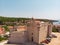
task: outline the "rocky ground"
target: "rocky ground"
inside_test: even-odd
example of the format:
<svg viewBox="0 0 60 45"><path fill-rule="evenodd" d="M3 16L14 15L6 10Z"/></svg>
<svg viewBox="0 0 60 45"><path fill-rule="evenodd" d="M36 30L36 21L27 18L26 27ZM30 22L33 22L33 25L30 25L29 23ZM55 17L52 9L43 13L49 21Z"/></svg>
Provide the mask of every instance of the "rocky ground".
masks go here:
<svg viewBox="0 0 60 45"><path fill-rule="evenodd" d="M4 45L6 42L7 44L7 40L0 42L0 45Z"/></svg>
<svg viewBox="0 0 60 45"><path fill-rule="evenodd" d="M58 32L54 33L52 33L58 37L56 38L52 38L50 43L46 45L60 45L60 33L56 33Z"/></svg>

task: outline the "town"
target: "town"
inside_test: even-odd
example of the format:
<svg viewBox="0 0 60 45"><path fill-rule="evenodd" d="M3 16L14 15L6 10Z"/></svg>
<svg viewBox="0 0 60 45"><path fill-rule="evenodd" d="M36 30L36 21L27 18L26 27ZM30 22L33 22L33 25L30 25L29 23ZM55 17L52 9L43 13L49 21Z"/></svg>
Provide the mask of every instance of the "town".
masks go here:
<svg viewBox="0 0 60 45"><path fill-rule="evenodd" d="M18 44L22 45L20 44L26 45L30 44L31 45L36 45L43 44L47 44L51 42L52 37L58 37L54 35L52 35L52 30L55 31L56 31L60 32L58 27L56 26L58 25L54 25L53 22L57 22L57 20L51 20L45 19L41 19L29 18L28 20L26 19L24 20L22 19L18 21L18 20L14 22L15 21L11 22L5 22L3 25L1 22L0 29L0 34L2 39L3 37L3 40L8 40L6 44L6 45L11 44ZM0 40L2 41L1 38ZM4 18L6 18L5 16ZM16 17L16 19L17 19L17 18ZM21 20L22 20L22 21L21 22ZM4 24L5 24L5 25L4 26ZM13 25L12 26L12 24L13 24ZM55 30L55 28L56 28L56 29Z"/></svg>
<svg viewBox="0 0 60 45"><path fill-rule="evenodd" d="M0 0L0 45L60 45L60 0Z"/></svg>

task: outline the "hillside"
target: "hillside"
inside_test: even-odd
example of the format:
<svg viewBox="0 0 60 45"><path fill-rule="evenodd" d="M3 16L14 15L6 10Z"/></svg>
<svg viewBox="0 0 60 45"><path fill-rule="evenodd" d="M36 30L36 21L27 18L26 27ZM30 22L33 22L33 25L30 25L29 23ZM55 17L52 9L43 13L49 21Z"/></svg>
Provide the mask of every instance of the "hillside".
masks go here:
<svg viewBox="0 0 60 45"><path fill-rule="evenodd" d="M7 24L10 25L14 25L14 22L20 22L18 21L23 22L21 21L25 22L25 20L29 20L31 18L22 18L10 17L4 17L0 16L0 25L5 24L3 25Z"/></svg>
<svg viewBox="0 0 60 45"><path fill-rule="evenodd" d="M24 24L25 20L33 19L31 18L24 18L18 17L20 18L14 17L6 17L0 16L0 24L7 24L5 23L9 24L13 24L13 22L23 22ZM44 19L35 19L38 20L45 21L56 22L58 20L54 20Z"/></svg>
<svg viewBox="0 0 60 45"><path fill-rule="evenodd" d="M4 17L0 16L0 21L5 22L12 22L24 20L28 20L30 18L21 18L9 17Z"/></svg>

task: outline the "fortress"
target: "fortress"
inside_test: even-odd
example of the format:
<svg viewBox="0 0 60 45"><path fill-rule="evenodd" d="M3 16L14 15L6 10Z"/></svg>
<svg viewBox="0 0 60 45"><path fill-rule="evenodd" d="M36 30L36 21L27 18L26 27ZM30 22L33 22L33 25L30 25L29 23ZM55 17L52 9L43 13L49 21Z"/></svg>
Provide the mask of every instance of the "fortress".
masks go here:
<svg viewBox="0 0 60 45"><path fill-rule="evenodd" d="M49 21L44 21L39 19L35 19L31 18L33 19L27 21L26 25L21 25L17 26L16 31L13 31L10 35L10 39L9 37L8 43L14 44L18 44L23 43L31 42L39 44L45 40L46 40L46 38L50 36L52 31L52 27L53 27L52 21L48 20Z"/></svg>

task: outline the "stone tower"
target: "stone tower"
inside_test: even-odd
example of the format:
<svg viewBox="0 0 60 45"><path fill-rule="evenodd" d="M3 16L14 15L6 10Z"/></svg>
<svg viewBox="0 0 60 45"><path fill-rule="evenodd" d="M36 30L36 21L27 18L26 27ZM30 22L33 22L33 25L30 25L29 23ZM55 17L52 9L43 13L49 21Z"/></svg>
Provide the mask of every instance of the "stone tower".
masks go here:
<svg viewBox="0 0 60 45"><path fill-rule="evenodd" d="M52 32L49 30L50 32L48 32L48 28L49 23L47 22L42 21L38 20L32 18L28 23L27 26L28 36L28 40L39 44L43 41L46 40L47 34L49 33L50 34ZM49 28L50 29L52 27Z"/></svg>

